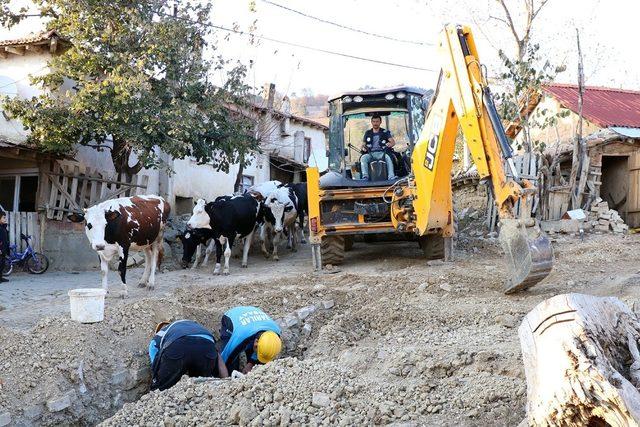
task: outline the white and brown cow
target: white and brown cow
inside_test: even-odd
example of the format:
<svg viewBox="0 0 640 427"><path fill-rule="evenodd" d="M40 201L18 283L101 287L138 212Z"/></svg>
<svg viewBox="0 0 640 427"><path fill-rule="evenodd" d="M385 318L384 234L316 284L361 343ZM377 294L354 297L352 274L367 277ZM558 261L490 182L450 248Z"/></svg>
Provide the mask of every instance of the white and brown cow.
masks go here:
<svg viewBox="0 0 640 427"><path fill-rule="evenodd" d="M74 213L68 216L72 222L85 222L85 232L93 249L98 253L100 259L102 275L102 285L104 289L108 289L107 275L108 271L108 262L117 254L120 262L118 268L122 284L122 297L127 296L126 276L127 258L130 251L144 251L145 257L145 269L138 286L153 289L155 285L155 271L162 258L163 232L170 212L170 206L162 197L150 195L120 198L106 201L87 209L82 213Z"/></svg>

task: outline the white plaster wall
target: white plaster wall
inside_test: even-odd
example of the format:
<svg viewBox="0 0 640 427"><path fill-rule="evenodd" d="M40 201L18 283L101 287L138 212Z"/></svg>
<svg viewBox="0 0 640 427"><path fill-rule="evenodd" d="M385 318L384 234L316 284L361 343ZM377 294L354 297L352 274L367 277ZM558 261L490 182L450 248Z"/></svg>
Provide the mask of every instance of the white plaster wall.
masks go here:
<svg viewBox="0 0 640 427"><path fill-rule="evenodd" d="M174 173L171 178L172 197L192 197L194 200L200 198L207 200L212 200L219 196L233 194L233 188L238 170L238 165L232 165L228 173L220 171L216 171L214 167L208 164L202 165L198 165L195 161L188 159L176 159L174 162ZM259 155L252 160L251 164L244 169L243 175L254 177L254 185L263 182L270 180L270 174L268 164L268 160L265 155Z"/></svg>

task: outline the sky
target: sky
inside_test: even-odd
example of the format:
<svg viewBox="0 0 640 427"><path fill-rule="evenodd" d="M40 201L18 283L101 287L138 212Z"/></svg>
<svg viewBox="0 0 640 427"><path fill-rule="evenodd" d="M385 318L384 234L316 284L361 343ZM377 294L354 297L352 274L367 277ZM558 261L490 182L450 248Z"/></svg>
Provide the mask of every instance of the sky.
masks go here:
<svg viewBox="0 0 640 427"><path fill-rule="evenodd" d="M366 62L265 40L252 45L247 36L216 30L211 39L217 46L217 53L249 66L249 83L258 89L268 82L274 82L279 92L290 96L308 90L316 94L332 94L365 86L386 87L402 84L431 88L436 84L439 62L434 45L445 23L469 24L474 34L482 63L487 66L490 76L498 73L501 65L497 52L501 48L513 57L515 46L512 35L499 19L504 17L497 0L213 0L211 22L215 25L246 31L255 23L254 34L319 49L425 69L429 71ZM557 76L557 82L571 83L577 80L576 28L580 33L587 84L640 90L640 60L633 32L640 14L640 0L549 0L534 22L533 42L540 44L543 57L555 65L566 64L567 71ZM406 43L360 33L313 20L275 6L271 2L315 17L383 36L413 42ZM33 18L9 30L0 27L0 39L13 38L38 29ZM517 26L522 26L524 0L506 0ZM29 0L12 0L11 5L29 5ZM220 72L216 77L221 82L224 76Z"/></svg>
<svg viewBox="0 0 640 427"><path fill-rule="evenodd" d="M365 86L381 87L405 84L431 88L435 85L440 62L433 45L445 23L468 24L474 33L481 61L488 67L489 75L494 75L501 69L497 51L502 49L512 56L515 51L513 36L498 18L504 17L497 0L365 0L270 0L276 3L319 18L372 33L413 42L406 43L363 34L316 21L277 7L263 0L214 0L212 21L215 25L246 30L255 22L254 34L320 49L426 69L431 71L411 69L367 62L262 40L257 45L248 43L248 37L219 31L214 35L219 52L227 58L237 58L245 64L250 64L249 83L260 88L265 82L274 82L279 92L290 95L300 94L306 89L318 94L332 94ZM549 0L536 19L533 30L533 41L540 44L543 57L555 65L565 64L568 70L557 77L557 81L566 83L577 82L576 27L580 33L587 84L640 90L640 58L632 31L640 14L640 2L636 0ZM507 0L518 26L522 21L523 0Z"/></svg>

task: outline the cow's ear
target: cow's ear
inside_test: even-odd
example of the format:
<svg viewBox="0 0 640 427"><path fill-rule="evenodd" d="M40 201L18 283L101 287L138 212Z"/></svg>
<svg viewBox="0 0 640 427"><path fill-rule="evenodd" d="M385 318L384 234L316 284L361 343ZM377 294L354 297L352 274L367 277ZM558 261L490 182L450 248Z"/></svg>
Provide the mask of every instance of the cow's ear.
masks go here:
<svg viewBox="0 0 640 427"><path fill-rule="evenodd" d="M107 211L105 214L105 219L106 217L107 221L112 221L116 219L121 215L119 211Z"/></svg>
<svg viewBox="0 0 640 427"><path fill-rule="evenodd" d="M79 213L75 212L73 213L68 215L67 218L71 221L77 223L83 222L85 218L85 217L83 213Z"/></svg>

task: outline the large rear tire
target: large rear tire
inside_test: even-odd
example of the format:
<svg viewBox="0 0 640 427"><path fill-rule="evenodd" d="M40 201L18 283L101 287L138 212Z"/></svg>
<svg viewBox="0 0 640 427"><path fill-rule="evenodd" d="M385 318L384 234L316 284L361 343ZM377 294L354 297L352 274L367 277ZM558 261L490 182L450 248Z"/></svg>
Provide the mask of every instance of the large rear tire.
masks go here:
<svg viewBox="0 0 640 427"><path fill-rule="evenodd" d="M327 236L322 239L321 243L321 247L322 265L324 266L329 264L333 265L337 265L342 264L345 254L345 241L344 237L340 236Z"/></svg>
<svg viewBox="0 0 640 427"><path fill-rule="evenodd" d="M425 257L427 260L441 259L445 257L444 239L442 236L436 235L427 235L419 237L419 245L422 250Z"/></svg>
<svg viewBox="0 0 640 427"><path fill-rule="evenodd" d="M354 240L353 236L346 236L344 239L344 247L346 252L348 252L352 250L354 244Z"/></svg>

